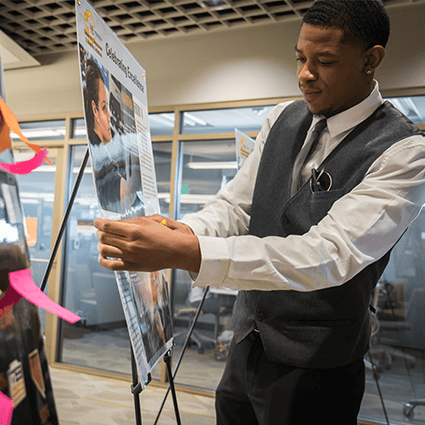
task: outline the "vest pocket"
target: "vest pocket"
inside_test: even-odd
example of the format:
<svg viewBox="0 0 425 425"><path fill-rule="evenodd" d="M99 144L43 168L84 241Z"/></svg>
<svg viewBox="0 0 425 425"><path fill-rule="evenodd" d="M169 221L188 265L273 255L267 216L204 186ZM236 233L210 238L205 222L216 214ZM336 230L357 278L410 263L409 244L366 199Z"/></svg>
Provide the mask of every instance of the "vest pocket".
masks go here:
<svg viewBox="0 0 425 425"><path fill-rule="evenodd" d="M316 192L311 194L310 211L311 218L313 223L316 224L323 219L331 208L334 202L340 198L344 195L344 189L339 189L335 190Z"/></svg>

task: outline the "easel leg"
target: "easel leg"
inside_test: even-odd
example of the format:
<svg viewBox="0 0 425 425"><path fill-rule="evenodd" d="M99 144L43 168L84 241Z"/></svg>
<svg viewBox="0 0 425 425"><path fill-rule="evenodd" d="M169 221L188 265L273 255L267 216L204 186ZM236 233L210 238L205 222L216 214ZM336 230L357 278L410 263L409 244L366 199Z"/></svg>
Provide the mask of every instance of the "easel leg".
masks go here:
<svg viewBox="0 0 425 425"><path fill-rule="evenodd" d="M178 360L175 367L174 372L172 376L174 380L185 352L189 342L198 318L202 309L203 305L209 289L209 287L206 287L199 305L194 319L192 323L188 333L181 352ZM157 425L160 416L171 388L171 384L169 384L163 400L156 418L154 424Z"/></svg>
<svg viewBox="0 0 425 425"><path fill-rule="evenodd" d="M368 356L369 355L370 362L372 366L372 370L375 382L376 382L378 392L381 402L386 421L388 425L390 424L385 405L378 380L379 379L376 372L376 368L372 357L369 350Z"/></svg>
<svg viewBox="0 0 425 425"><path fill-rule="evenodd" d="M50 256L49 260L43 279L40 289L43 293L44 292L48 279L51 270L64 232L66 227L67 222L77 194L89 157L89 148L88 146L76 180L69 202L62 221L60 229Z"/></svg>
<svg viewBox="0 0 425 425"><path fill-rule="evenodd" d="M172 395L175 413L177 424L177 425L181 425L180 417L177 403L177 399L175 390L173 377L171 367L171 355L169 350L164 356L164 360L166 364L167 368L168 375L170 383L169 386L170 386Z"/></svg>
<svg viewBox="0 0 425 425"><path fill-rule="evenodd" d="M134 398L136 425L142 425L141 410L140 400L139 395L141 391L141 384L138 380L137 366L136 365L133 349L131 347L131 356L132 374L133 384L131 388Z"/></svg>

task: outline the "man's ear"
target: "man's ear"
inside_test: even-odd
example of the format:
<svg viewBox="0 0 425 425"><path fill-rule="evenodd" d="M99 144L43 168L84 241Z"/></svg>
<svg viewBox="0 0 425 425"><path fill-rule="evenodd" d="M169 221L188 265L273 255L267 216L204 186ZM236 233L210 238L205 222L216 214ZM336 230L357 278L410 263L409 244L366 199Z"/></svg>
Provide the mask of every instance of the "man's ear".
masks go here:
<svg viewBox="0 0 425 425"><path fill-rule="evenodd" d="M369 48L366 53L366 57L365 70L368 74L372 73L379 67L383 60L385 56L385 49L383 46L379 45L375 45L375 46ZM372 72L367 72L370 71Z"/></svg>
<svg viewBox="0 0 425 425"><path fill-rule="evenodd" d="M95 120L98 119L98 109L96 104L94 100L92 100L91 104L93 115L93 116Z"/></svg>

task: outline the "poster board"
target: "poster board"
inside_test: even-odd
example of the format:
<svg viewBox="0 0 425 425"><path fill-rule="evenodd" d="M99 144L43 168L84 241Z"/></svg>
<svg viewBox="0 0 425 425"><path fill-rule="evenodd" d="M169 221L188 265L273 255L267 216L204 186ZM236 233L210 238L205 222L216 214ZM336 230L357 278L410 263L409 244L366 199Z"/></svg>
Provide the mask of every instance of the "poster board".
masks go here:
<svg viewBox="0 0 425 425"><path fill-rule="evenodd" d="M255 140L251 138L241 131L236 128L235 129L236 155L238 168L239 170L254 149L255 145Z"/></svg>
<svg viewBox="0 0 425 425"><path fill-rule="evenodd" d="M102 217L110 219L120 219L142 217L160 212L148 116L145 70L140 66L114 33L87 0L76 0L77 35L85 118L96 193ZM115 272L119 292L141 383L145 387L149 380L148 375L157 362L172 346L172 319L165 271L151 273L139 272Z"/></svg>

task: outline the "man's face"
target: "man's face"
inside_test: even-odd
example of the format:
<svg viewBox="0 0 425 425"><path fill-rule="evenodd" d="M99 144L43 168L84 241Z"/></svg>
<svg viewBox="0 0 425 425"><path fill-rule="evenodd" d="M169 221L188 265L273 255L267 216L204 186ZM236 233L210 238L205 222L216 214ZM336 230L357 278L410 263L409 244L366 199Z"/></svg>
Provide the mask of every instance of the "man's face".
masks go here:
<svg viewBox="0 0 425 425"><path fill-rule="evenodd" d="M110 122L111 118L109 110L108 105L105 86L102 80L99 80L99 96L97 108L95 110L95 122L94 129L96 133L97 133L103 144L109 143L112 137Z"/></svg>
<svg viewBox="0 0 425 425"><path fill-rule="evenodd" d="M365 99L370 92L369 80L365 74L366 52L362 45L343 43L344 32L340 28L315 26L303 24L295 50L298 63L297 73L299 82L299 86L302 92L310 110L314 114L322 114L329 117L350 108Z"/></svg>

